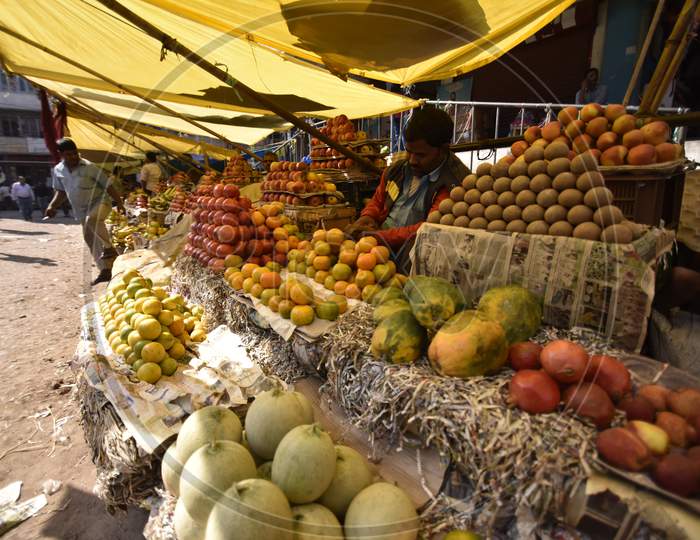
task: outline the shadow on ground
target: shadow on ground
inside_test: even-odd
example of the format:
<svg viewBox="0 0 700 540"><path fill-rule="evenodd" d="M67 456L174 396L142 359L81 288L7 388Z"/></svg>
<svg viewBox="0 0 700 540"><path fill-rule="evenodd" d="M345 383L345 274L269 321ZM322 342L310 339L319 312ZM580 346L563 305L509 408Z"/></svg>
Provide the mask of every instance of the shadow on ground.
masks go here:
<svg viewBox="0 0 700 540"><path fill-rule="evenodd" d="M0 261L4 261L20 263L33 264L39 264L43 266L58 266L54 259L52 259L41 257L37 257L25 256L0 252Z"/></svg>
<svg viewBox="0 0 700 540"><path fill-rule="evenodd" d="M0 228L0 232L4 233L30 236L43 235L47 235L51 233L44 231L28 231L9 229Z"/></svg>
<svg viewBox="0 0 700 540"><path fill-rule="evenodd" d="M102 501L93 494L68 485L62 489L63 495L61 499L55 506L56 510L44 522L40 533L45 537L66 540L92 540L96 539L123 540L134 540L143 539L142 533L148 517L147 511L136 508L130 508L128 512L119 512L113 516L108 514Z"/></svg>

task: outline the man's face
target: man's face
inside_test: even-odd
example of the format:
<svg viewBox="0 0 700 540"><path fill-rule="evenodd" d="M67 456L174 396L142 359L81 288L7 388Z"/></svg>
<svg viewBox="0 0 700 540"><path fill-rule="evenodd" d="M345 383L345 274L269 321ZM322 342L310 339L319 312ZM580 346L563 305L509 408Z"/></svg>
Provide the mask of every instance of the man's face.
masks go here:
<svg viewBox="0 0 700 540"><path fill-rule="evenodd" d="M270 171L270 167L273 162L276 161L276 158L272 156L265 156L263 159L263 165L266 171Z"/></svg>
<svg viewBox="0 0 700 540"><path fill-rule="evenodd" d="M422 139L416 141L406 142L406 148L409 158L409 163L412 168L415 175L420 176L426 175L439 166L443 158L443 153L441 148L432 146Z"/></svg>
<svg viewBox="0 0 700 540"><path fill-rule="evenodd" d="M80 161L80 153L76 150L67 150L60 153L62 159L70 168L74 167L78 165Z"/></svg>
<svg viewBox="0 0 700 540"><path fill-rule="evenodd" d="M598 81L598 73L595 71L590 71L587 76L587 79L591 85L596 85Z"/></svg>

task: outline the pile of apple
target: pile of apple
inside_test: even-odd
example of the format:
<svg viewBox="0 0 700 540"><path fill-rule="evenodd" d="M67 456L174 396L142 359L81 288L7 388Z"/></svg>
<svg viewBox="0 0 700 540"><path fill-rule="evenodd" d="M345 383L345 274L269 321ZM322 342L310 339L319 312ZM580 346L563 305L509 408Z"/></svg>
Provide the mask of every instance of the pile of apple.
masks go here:
<svg viewBox="0 0 700 540"><path fill-rule="evenodd" d="M651 469L653 478L659 486L684 497L700 494L700 446L687 447L700 444L700 390L687 388L673 391L660 385L643 385L633 396L630 372L617 358L605 355L589 355L581 345L565 340L555 340L544 346L531 342L516 343L509 348L509 363L516 372L510 381L508 403L532 414L552 413L558 410L563 400L564 408L590 421L600 430L596 442L598 452L605 461L621 469L636 472ZM617 409L626 413L627 424L622 427L610 427Z"/></svg>
<svg viewBox="0 0 700 540"><path fill-rule="evenodd" d="M360 299L369 303L375 295L384 288L391 287L402 288L407 278L396 271L396 265L390 259L388 247L378 245L377 240L372 237L364 237L356 242L346 238L341 229L315 230L311 242L303 242L288 252L288 272L305 275L334 293L353 299Z"/></svg>
<svg viewBox="0 0 700 540"><path fill-rule="evenodd" d="M318 130L333 140L342 143L365 140L368 135L363 131L356 131L354 125L344 113L326 121L326 125ZM315 147L323 144L318 138L311 138L311 145Z"/></svg>
<svg viewBox="0 0 700 540"><path fill-rule="evenodd" d="M325 204L338 204L342 199L342 195L334 183L326 181L320 174L308 171L305 162L272 162L270 170L261 186L264 201L277 201L293 205L319 206Z"/></svg>
<svg viewBox="0 0 700 540"><path fill-rule="evenodd" d="M644 120L627 113L625 107L619 104L610 104L604 107L596 103L584 105L580 112L574 107L566 107L559 112L556 121L550 122L541 128L537 126L531 126L524 132L524 141L518 141L511 146L511 152L515 158L519 157L531 146L546 147L551 141L564 141L576 155L591 151L602 166L617 166L625 164L639 166L676 160L682 156L682 146L669 142L670 128L666 122Z"/></svg>
<svg viewBox="0 0 700 540"><path fill-rule="evenodd" d="M234 184L245 184L251 181L252 177L254 176L252 168L248 162L241 155L236 155L236 156L229 158L223 172L225 179Z"/></svg>
<svg viewBox="0 0 700 540"><path fill-rule="evenodd" d="M700 389L685 388L674 391L657 384L640 386L635 396L630 395L618 403L618 408L624 410L628 421L625 426L607 429L599 434L596 443L599 454L609 463L619 468L633 472L650 471L653 479L660 487L683 497L700 496Z"/></svg>
<svg viewBox="0 0 700 540"><path fill-rule="evenodd" d="M226 261L227 257L234 255L253 263L263 265L272 260L285 265L287 251L298 242L298 238L292 234L299 230L282 213L283 205L279 203L268 204L253 211L251 202L247 197L241 197L237 186L233 184L216 184L212 186L200 186L195 194L192 214L194 221L187 238L188 242L183 251L185 255L196 258L201 264L217 272L223 272L227 266Z"/></svg>

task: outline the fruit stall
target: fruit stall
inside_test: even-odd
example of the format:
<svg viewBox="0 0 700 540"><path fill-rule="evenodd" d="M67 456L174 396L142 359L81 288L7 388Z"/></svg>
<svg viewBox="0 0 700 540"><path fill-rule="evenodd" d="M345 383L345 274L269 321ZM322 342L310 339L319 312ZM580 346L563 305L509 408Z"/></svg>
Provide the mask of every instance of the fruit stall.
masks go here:
<svg viewBox="0 0 700 540"><path fill-rule="evenodd" d="M84 323L104 360L84 360L85 419L99 398L109 402L111 429L134 443L118 467L104 462L105 494L114 508L137 503L152 509L145 535L150 539L226 538L226 531L237 530L243 538L377 537L377 526L387 538L474 538L467 531L491 537L594 536L646 537L664 529L692 539L700 528L700 381L662 361L640 356L654 295L656 272L673 246L673 232L634 221L608 186L605 170L626 147L622 166L654 166L647 154L653 148L655 161L679 167L677 151L660 125L623 130L626 111L611 106L561 112L557 121L526 131L509 156L493 164L482 164L453 189L416 235L410 276L399 274L389 249L369 235L353 241L334 222L313 227L295 219L306 201L324 210L344 200L327 171L336 160L332 153L306 163L275 162L262 182L262 199L255 203L241 193L242 168L204 176L186 203L193 223L162 289L134 270L119 272ZM361 136L339 117L324 128L340 142L353 143ZM94 443L97 463L108 446L103 428ZM140 395L148 405L124 406L127 395Z"/></svg>

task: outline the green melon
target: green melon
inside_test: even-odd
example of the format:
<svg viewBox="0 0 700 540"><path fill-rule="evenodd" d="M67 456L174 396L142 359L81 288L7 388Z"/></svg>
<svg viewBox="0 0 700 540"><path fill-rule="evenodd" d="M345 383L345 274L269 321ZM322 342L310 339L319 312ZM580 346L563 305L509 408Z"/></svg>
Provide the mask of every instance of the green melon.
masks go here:
<svg viewBox="0 0 700 540"><path fill-rule="evenodd" d="M241 423L237 415L225 407L217 406L206 406L192 413L181 426L177 441L179 454L184 464L192 454L203 445L212 441L221 440L229 440L240 443L242 430Z"/></svg>
<svg viewBox="0 0 700 540"><path fill-rule="evenodd" d="M347 511L344 524L345 540L415 540L418 535L419 521L414 505L410 499L403 490L391 484L384 482L378 482L365 488L354 498Z"/></svg>
<svg viewBox="0 0 700 540"><path fill-rule="evenodd" d="M205 540L229 540L233 537L237 540L292 540L292 530L293 522L291 508L283 492L271 482L263 479L248 479L235 484L216 502L207 522Z"/></svg>
<svg viewBox="0 0 700 540"><path fill-rule="evenodd" d="M371 353L375 358L394 363L405 363L412 362L419 358L423 350L426 339L426 330L418 322L411 312L403 310L390 315L379 323L374 332L371 342Z"/></svg>
<svg viewBox="0 0 700 540"><path fill-rule="evenodd" d="M437 330L452 316L464 308L465 300L461 290L443 278L423 276L413 276L406 281L403 291L410 304L415 318L423 327L433 330Z"/></svg>
<svg viewBox="0 0 700 540"><path fill-rule="evenodd" d="M318 424L297 426L284 436L275 453L272 466L271 480L281 488L291 503L302 504L315 501L327 490L333 479L336 463L336 454L332 439Z"/></svg>
<svg viewBox="0 0 700 540"><path fill-rule="evenodd" d="M248 444L255 454L265 460L273 459L277 446L285 435L296 426L313 423L313 410L307 398L298 392L289 392L279 388L264 392L257 396L247 412L245 420L245 429Z"/></svg>
<svg viewBox="0 0 700 540"><path fill-rule="evenodd" d="M205 523L216 500L235 482L257 476L257 471L253 458L243 446L232 441L214 441L203 446L190 456L183 468L179 485L180 497L184 502L187 511L194 520Z"/></svg>
<svg viewBox="0 0 700 540"><path fill-rule="evenodd" d="M336 464L334 477L329 487L317 501L329 509L340 519L344 518L345 513L353 498L363 489L371 484L373 479L373 473L365 460L360 453L349 447L341 445L336 445Z"/></svg>
<svg viewBox="0 0 700 540"><path fill-rule="evenodd" d="M492 373L498 370L506 363L508 351L508 345L503 327L498 322L486 318L477 311L470 310L461 312L450 319L435 335L428 349L428 358L436 371L443 375L464 378Z"/></svg>
<svg viewBox="0 0 700 540"><path fill-rule="evenodd" d="M542 318L542 303L538 297L526 289L518 285L507 285L509 286L498 287L488 290L481 298L476 309L485 316L499 322L503 326L509 344L526 341L539 331Z"/></svg>
<svg viewBox="0 0 700 540"><path fill-rule="evenodd" d="M304 505L294 506L291 508L293 517L293 540L343 540L343 529L335 515L331 511L320 504L312 503Z"/></svg>
<svg viewBox="0 0 700 540"><path fill-rule="evenodd" d="M258 466L257 471L257 476L262 479L271 480L272 461L268 461Z"/></svg>
<svg viewBox="0 0 700 540"><path fill-rule="evenodd" d="M178 499L173 516L173 526L178 540L204 540L205 536L205 527L196 521L189 515L182 499Z"/></svg>
<svg viewBox="0 0 700 540"><path fill-rule="evenodd" d="M176 444L174 441L168 448L163 457L161 464L161 474L165 489L178 498L179 495L179 484L181 472L184 464L178 453Z"/></svg>

